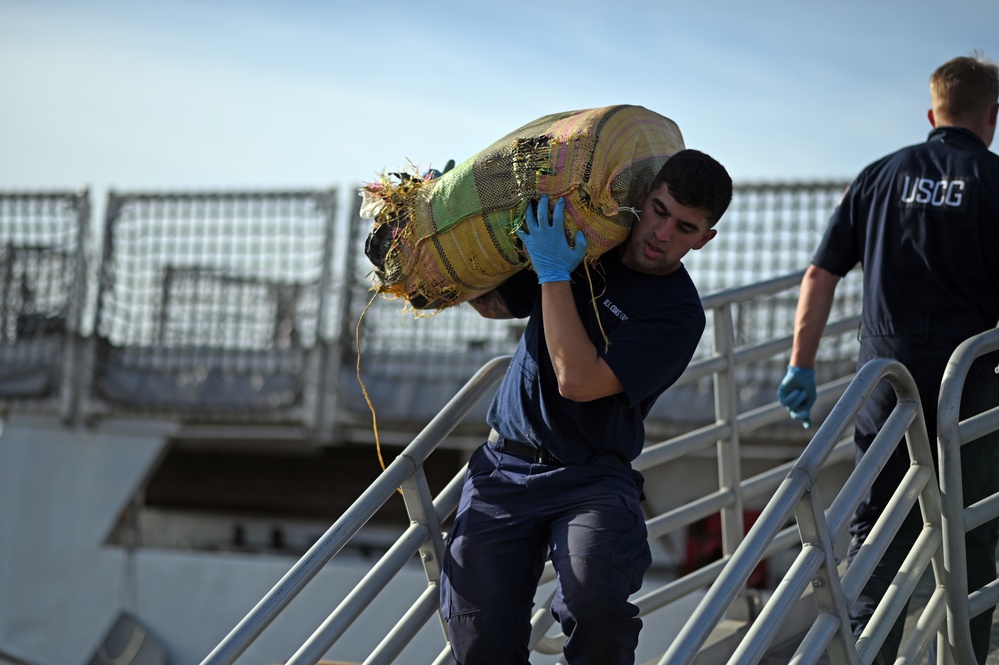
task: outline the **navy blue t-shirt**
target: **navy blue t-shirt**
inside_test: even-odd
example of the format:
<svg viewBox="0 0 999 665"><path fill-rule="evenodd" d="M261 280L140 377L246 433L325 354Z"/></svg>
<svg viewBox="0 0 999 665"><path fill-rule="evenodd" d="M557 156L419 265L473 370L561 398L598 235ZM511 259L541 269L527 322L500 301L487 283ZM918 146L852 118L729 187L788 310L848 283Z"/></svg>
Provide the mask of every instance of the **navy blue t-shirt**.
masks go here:
<svg viewBox="0 0 999 665"><path fill-rule="evenodd" d="M999 156L989 151L981 138L967 129L945 126L932 131L925 143L906 147L867 166L854 181L833 213L822 241L813 258L813 264L842 277L859 262L863 267L862 337L881 336L933 338L953 344L996 326L999 316Z"/></svg>
<svg viewBox="0 0 999 665"><path fill-rule="evenodd" d="M522 271L499 287L499 292L516 318L530 315L527 327L487 415L487 423L504 437L547 449L566 464L591 463L597 456L612 455L627 465L639 454L645 442L644 420L656 399L679 378L692 358L705 326L705 314L696 288L684 267L668 275L658 276L637 272L624 266L615 250L602 256L598 264L588 270L593 289L582 266L573 273L572 294L587 333L624 388L624 392L587 402L576 402L561 396L545 340L539 284L533 271Z"/></svg>

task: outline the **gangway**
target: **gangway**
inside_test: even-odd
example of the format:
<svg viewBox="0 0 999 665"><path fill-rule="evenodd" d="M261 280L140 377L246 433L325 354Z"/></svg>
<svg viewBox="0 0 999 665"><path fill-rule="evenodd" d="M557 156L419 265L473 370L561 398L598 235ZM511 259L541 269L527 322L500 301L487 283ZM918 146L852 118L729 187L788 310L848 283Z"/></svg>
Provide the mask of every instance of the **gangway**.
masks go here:
<svg viewBox="0 0 999 665"><path fill-rule="evenodd" d="M801 611L803 595L811 595L810 624L788 663L869 664L926 571L931 568L937 584L917 624L903 642L899 662L922 662L935 635L943 663L968 663L967 617L999 603L999 582L968 596L960 563L964 531L999 515L999 494L966 510L960 503L960 472L953 469L962 444L999 430L999 407L963 422L956 419L964 377L972 360L999 347L999 329L969 340L956 351L947 371L940 402L942 475L948 501L941 499L918 392L908 370L895 360L876 359L856 373L820 387L821 399L839 398L799 459L648 520L650 538L707 514L740 506L745 498L779 485L760 517L735 550L717 562L659 588L644 590L634 599L643 617L704 586L711 586L675 640L665 645L657 665L723 663L748 665L761 662L793 616ZM484 366L378 479L202 663L212 665L234 662L319 569L331 559L398 488L402 493L412 521L409 529L290 659L288 665L317 664L398 570L414 556L419 556L427 576L428 586L363 663L395 663L418 630L438 613L438 586L443 545L442 524L457 505L462 478L459 473L436 498L431 497L420 466L438 443L503 374L508 358L498 358ZM905 439L913 465L851 567L845 570L836 551L851 515L899 441ZM856 641L849 628L848 610L908 512L918 504L925 526L865 632ZM851 456L850 427L863 403L881 380L890 381L899 402L865 457L843 485L827 509L817 480L824 466ZM746 621L729 646L699 659L703 647L719 629L755 567L766 558L787 549L799 549L794 562L753 621ZM638 459L637 467L646 471L717 440L721 465L738 442L738 433L785 414L774 404L648 448ZM704 371L722 375L743 361L767 355L766 344L755 349L727 350L690 367L688 381ZM716 316L716 342L725 350L724 308L741 299L787 285L782 280L724 293L706 304ZM547 632L554 622L543 604L533 618L531 648L540 653L559 653L562 639ZM446 642L434 665L453 663ZM725 380L716 391L717 406L725 408ZM542 586L554 578L549 562L542 577ZM845 321L834 324L828 334L853 324Z"/></svg>
<svg viewBox="0 0 999 665"><path fill-rule="evenodd" d="M441 527L457 506L463 473L459 473L436 498L430 496L421 463L447 436L451 428L500 380L508 360L502 356L484 366L387 468L375 483L355 502L203 661L203 665L234 663L319 570L333 559L359 528L400 488L412 523L407 531L287 662L292 665L317 662L329 653L334 653L337 641L406 562L418 555L426 574L427 586L364 663L413 662L404 650L412 638L438 611L437 588L444 540ZM792 467L797 449L784 451L789 461L747 478L742 478L740 440L750 433L787 421L786 411L774 401L739 412L738 403L739 381L754 364L773 361L775 355L785 356L792 340L789 336L737 344L734 320L748 303L796 288L803 273L798 272L752 285L720 292L703 299L711 318L713 353L691 364L677 383L677 387L708 379L714 383L715 422L647 447L634 464L648 476L664 466L716 448L719 490L651 515L647 522L651 539L680 530L708 515L722 513L723 558L659 587L643 589L635 599L643 616L666 610L676 600L694 597L717 578L744 535L743 512L747 502L771 495ZM534 615L531 647L541 654L559 654L563 637L548 634L554 620L542 609ZM816 408L818 412L835 403L852 379L852 372L821 384ZM829 337L855 332L860 317L848 315L831 321L824 332ZM845 441L827 453L824 466L844 465L852 458L852 449ZM784 535L767 550L770 557L799 546L793 534ZM441 650L434 663L451 663L445 637L447 629L441 621ZM555 576L548 563L539 586L549 583Z"/></svg>

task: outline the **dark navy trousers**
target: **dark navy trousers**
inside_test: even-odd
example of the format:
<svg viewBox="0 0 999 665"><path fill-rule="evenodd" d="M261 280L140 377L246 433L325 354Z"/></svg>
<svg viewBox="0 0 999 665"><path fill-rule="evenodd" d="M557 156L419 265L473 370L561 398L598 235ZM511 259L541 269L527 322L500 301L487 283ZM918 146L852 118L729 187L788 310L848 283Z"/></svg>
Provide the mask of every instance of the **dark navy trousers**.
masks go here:
<svg viewBox="0 0 999 665"><path fill-rule="evenodd" d="M937 407L940 383L954 344L936 346L928 341L876 337L863 340L858 366L875 357L897 357L912 374L919 391L934 461L937 457ZM917 505L910 513L851 610L851 621L854 634L859 637L922 529L922 519ZM905 443L901 442L852 518L848 559L851 563L911 464ZM999 491L999 434L994 433L962 447L961 454L964 501L966 506ZM968 533L966 540L969 591L977 590L996 578L996 548L999 537L999 523L993 520ZM996 359L978 361L971 369L963 391L960 417L964 419L999 405L999 376L995 371ZM875 390L856 418L857 463L861 460L896 404L895 392L884 380ZM987 656L993 611L991 608L971 620L972 639L979 664L984 665ZM904 612L888 635L880 652L883 662L894 662L903 636Z"/></svg>
<svg viewBox="0 0 999 665"><path fill-rule="evenodd" d="M487 443L475 450L469 462L460 504L448 539L442 579L441 602L453 653L459 665L522 665L529 662L530 619L537 586L547 556L551 558L558 577L558 588L550 609L567 638L563 651L570 665L632 665L642 622L628 596L638 591L651 560L644 517L640 507L641 477L614 458L583 465L551 466L534 463L496 449L496 445Z"/></svg>

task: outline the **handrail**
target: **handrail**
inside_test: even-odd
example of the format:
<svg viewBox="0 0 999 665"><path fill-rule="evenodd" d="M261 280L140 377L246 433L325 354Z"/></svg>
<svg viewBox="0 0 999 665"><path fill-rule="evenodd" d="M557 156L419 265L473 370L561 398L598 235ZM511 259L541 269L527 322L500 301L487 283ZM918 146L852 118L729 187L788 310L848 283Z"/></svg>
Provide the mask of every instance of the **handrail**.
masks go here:
<svg viewBox="0 0 999 665"><path fill-rule="evenodd" d="M508 355L494 359L482 367L448 403L442 410L388 466L358 499L257 604L203 661L201 665L227 665L235 661L303 588L346 544L375 513L420 466L437 445L501 378L509 361Z"/></svg>
<svg viewBox="0 0 999 665"><path fill-rule="evenodd" d="M967 419L961 420L961 404L965 382L972 364L981 356L999 349L999 327L967 339L955 349L944 372L938 403L938 451L940 467L940 483L943 496L944 549L947 634L955 662L975 662L969 624L971 618L987 608L999 604L999 582L968 595L965 535L969 530L999 516L999 493L966 508L963 502L963 482L961 466L961 447L969 442L999 430L999 406Z"/></svg>
<svg viewBox="0 0 999 665"><path fill-rule="evenodd" d="M933 461L915 383L907 370L899 362L880 358L864 364L822 425L681 631L660 660L658 665L678 665L690 663L779 535L792 514L796 518L803 545L799 556L731 658L732 663L758 663L774 634L810 583L820 608L818 618L795 655L802 658L832 649L846 663L870 662L883 641L886 632L907 601L911 588L887 597L880 603L874 619L855 644L850 632L848 611L897 529L917 499L925 508L928 523L913 550L918 556L903 563L903 570L912 573L913 588L927 560L932 557L935 571L943 564L935 543L939 543L941 527L933 519L941 499L934 481ZM862 404L882 379L890 380L899 400L887 423L828 510L823 513L817 492L817 475L854 420ZM913 465L891 503L843 579L839 579L833 549L837 537L845 532L850 517L905 432Z"/></svg>
<svg viewBox="0 0 999 665"><path fill-rule="evenodd" d="M428 587L364 663L390 663L438 608L436 593L443 542L439 525L457 506L463 473L459 473L435 501L431 501L421 466L426 457L469 410L480 397L500 378L508 360L505 356L486 365L460 392L327 533L201 664L226 665L238 657L301 587L326 563L400 485L413 524L289 660L289 665L317 663L406 561L419 551L427 575ZM790 461L746 479L740 477L738 439L765 426L787 420L786 410L775 401L740 413L736 407L736 369L759 361L771 363L774 355L788 351L791 337L736 346L733 309L749 299L770 296L799 286L802 270L786 276L709 295L702 301L713 320L715 335L711 356L691 364L677 384L711 376L715 385L716 422L666 441L648 444L633 466L643 472L716 444L720 483L717 491L647 520L650 537L665 535L710 514L721 512L724 526L722 558L660 588L647 588L633 601L644 616L677 599L703 589L722 573L742 535L742 503L780 486L782 477L796 464ZM556 653L565 639L560 635L546 635L555 622L548 611L539 611L532 617L531 649L543 653ZM847 387L853 374L820 385L817 408L833 403ZM798 545L800 541L794 530L784 528L764 548L767 558ZM831 321L823 335L839 335L856 328L857 316ZM845 461L852 452L852 447L837 439L823 461ZM550 561L543 570L541 585L555 579ZM436 659L442 665L453 662L447 648Z"/></svg>
<svg viewBox="0 0 999 665"><path fill-rule="evenodd" d="M774 348L773 341L736 348L732 308L738 304L755 298L773 295L799 285L805 271L797 272L748 285L725 290L706 297L702 303L712 314L714 327L714 359L724 359L722 366L713 369L714 382L718 459L720 490L730 492L730 502L721 509L723 557L730 555L741 540L744 532L743 517L743 495L738 489L741 484L740 441L743 436L767 424L779 421L786 417L784 408L775 403L740 414L737 407L736 368L758 360L770 358L782 348ZM854 328L859 322L859 316L833 321L823 330L823 337L833 336ZM817 389L823 400L813 408L821 408L829 397L839 396L846 384L837 382L834 388L825 383ZM784 349L790 348L791 338L782 338L787 345ZM636 469L646 462L638 460Z"/></svg>

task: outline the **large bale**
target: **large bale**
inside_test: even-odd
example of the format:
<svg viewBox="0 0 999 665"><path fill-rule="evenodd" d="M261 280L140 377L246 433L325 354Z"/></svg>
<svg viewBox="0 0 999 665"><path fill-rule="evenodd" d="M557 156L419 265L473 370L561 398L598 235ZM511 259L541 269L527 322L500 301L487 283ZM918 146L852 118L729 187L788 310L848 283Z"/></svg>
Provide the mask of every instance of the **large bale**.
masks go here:
<svg viewBox="0 0 999 665"><path fill-rule="evenodd" d="M373 264L374 290L406 299L416 309L438 309L458 304L487 292L530 263L514 232L524 220L527 205L546 193L552 201L564 196L566 232L571 239L580 228L588 241L587 260L591 261L625 240L636 217L634 209L666 159L685 147L677 124L665 117L639 106L621 105L551 114L524 125L441 176L428 179L415 174L388 174L362 188L362 216L374 220L364 251Z"/></svg>

